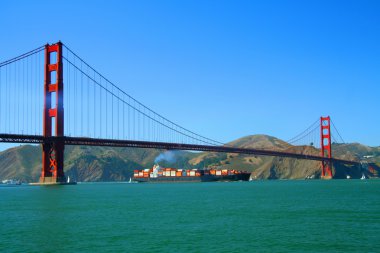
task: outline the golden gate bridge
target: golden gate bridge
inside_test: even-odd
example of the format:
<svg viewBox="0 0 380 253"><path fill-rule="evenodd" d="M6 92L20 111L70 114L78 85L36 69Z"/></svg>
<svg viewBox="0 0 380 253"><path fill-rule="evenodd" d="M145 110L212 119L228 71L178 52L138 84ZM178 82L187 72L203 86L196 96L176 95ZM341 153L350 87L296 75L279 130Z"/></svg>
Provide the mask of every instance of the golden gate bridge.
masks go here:
<svg viewBox="0 0 380 253"><path fill-rule="evenodd" d="M151 109L128 94L101 74L63 43L59 42L54 44L47 44L16 57L0 63L0 142L13 143L29 143L42 145L42 166L40 184L51 184L67 182L64 172L64 151L65 145L75 145L150 148L173 150L184 150L246 154L284 157L321 161L321 178L333 178L333 163L339 163L353 165L360 165L359 161L334 158L332 154L332 140L336 143L344 143L343 139L329 116L321 117L305 130L288 141L289 146L295 145L307 147L312 146L319 151L319 155L311 155L304 151L296 151L244 148L234 147L201 135L177 124Z"/></svg>

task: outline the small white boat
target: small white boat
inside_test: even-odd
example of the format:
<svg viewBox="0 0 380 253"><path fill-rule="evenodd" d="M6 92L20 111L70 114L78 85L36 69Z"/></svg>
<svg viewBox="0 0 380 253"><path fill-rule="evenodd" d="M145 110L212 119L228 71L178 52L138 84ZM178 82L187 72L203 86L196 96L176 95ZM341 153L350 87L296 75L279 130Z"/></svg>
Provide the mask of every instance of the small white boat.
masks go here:
<svg viewBox="0 0 380 253"><path fill-rule="evenodd" d="M361 179L360 177L361 180L365 180L366 178L363 172Z"/></svg>
<svg viewBox="0 0 380 253"><path fill-rule="evenodd" d="M75 185L78 183L69 179L71 178L68 176L66 181L67 182L62 184L71 185Z"/></svg>
<svg viewBox="0 0 380 253"><path fill-rule="evenodd" d="M132 180L131 176L129 180L127 183L133 183L131 184L135 183L139 183L136 181Z"/></svg>
<svg viewBox="0 0 380 253"><path fill-rule="evenodd" d="M347 174L346 179L351 179L351 177L352 176L348 175Z"/></svg>

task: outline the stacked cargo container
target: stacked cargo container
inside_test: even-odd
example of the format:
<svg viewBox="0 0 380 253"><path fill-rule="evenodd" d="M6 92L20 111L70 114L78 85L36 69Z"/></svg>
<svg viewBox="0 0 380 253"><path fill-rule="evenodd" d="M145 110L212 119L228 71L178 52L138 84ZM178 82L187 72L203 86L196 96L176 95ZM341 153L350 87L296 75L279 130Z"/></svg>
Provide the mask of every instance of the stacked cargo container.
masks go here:
<svg viewBox="0 0 380 253"><path fill-rule="evenodd" d="M194 169L189 170L170 168L162 168L158 165L154 165L151 169L138 170L134 170L133 176L135 180L143 182L152 181L156 180L157 181L214 181L225 180L229 181L234 180L248 180L250 173L235 170L221 169L223 170L215 169L202 169L204 170Z"/></svg>

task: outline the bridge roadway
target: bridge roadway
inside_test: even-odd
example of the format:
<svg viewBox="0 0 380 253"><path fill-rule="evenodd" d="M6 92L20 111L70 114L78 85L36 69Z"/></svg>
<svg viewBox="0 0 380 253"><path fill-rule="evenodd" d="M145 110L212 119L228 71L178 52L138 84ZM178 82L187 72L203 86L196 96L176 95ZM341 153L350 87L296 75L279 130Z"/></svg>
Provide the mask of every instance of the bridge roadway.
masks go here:
<svg viewBox="0 0 380 253"><path fill-rule="evenodd" d="M193 144L182 144L176 143L156 142L125 140L103 139L80 137L69 137L65 136L59 137L46 137L38 135L29 135L7 134L0 134L0 142L11 143L25 143L36 144L59 142L64 142L65 145L101 146L118 147L150 148L172 150L186 150L195 151L218 152L230 153L247 154L266 156L286 157L290 158L320 161L341 163L349 165L359 165L360 163L356 161L344 160L304 154L299 154L287 152L270 150L246 148L241 148L225 146L199 145Z"/></svg>

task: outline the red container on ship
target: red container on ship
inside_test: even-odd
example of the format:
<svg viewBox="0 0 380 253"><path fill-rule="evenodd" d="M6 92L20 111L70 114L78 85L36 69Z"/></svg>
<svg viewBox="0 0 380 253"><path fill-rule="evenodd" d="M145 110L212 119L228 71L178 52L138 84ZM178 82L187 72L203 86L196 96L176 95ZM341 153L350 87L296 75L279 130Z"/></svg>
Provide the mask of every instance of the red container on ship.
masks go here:
<svg viewBox="0 0 380 253"><path fill-rule="evenodd" d="M133 180L139 182L201 182L224 181L248 181L251 173L245 171L229 170L225 169L221 170L197 169L187 170L171 168L163 168L158 165L154 165L151 169L139 170L134 170Z"/></svg>

